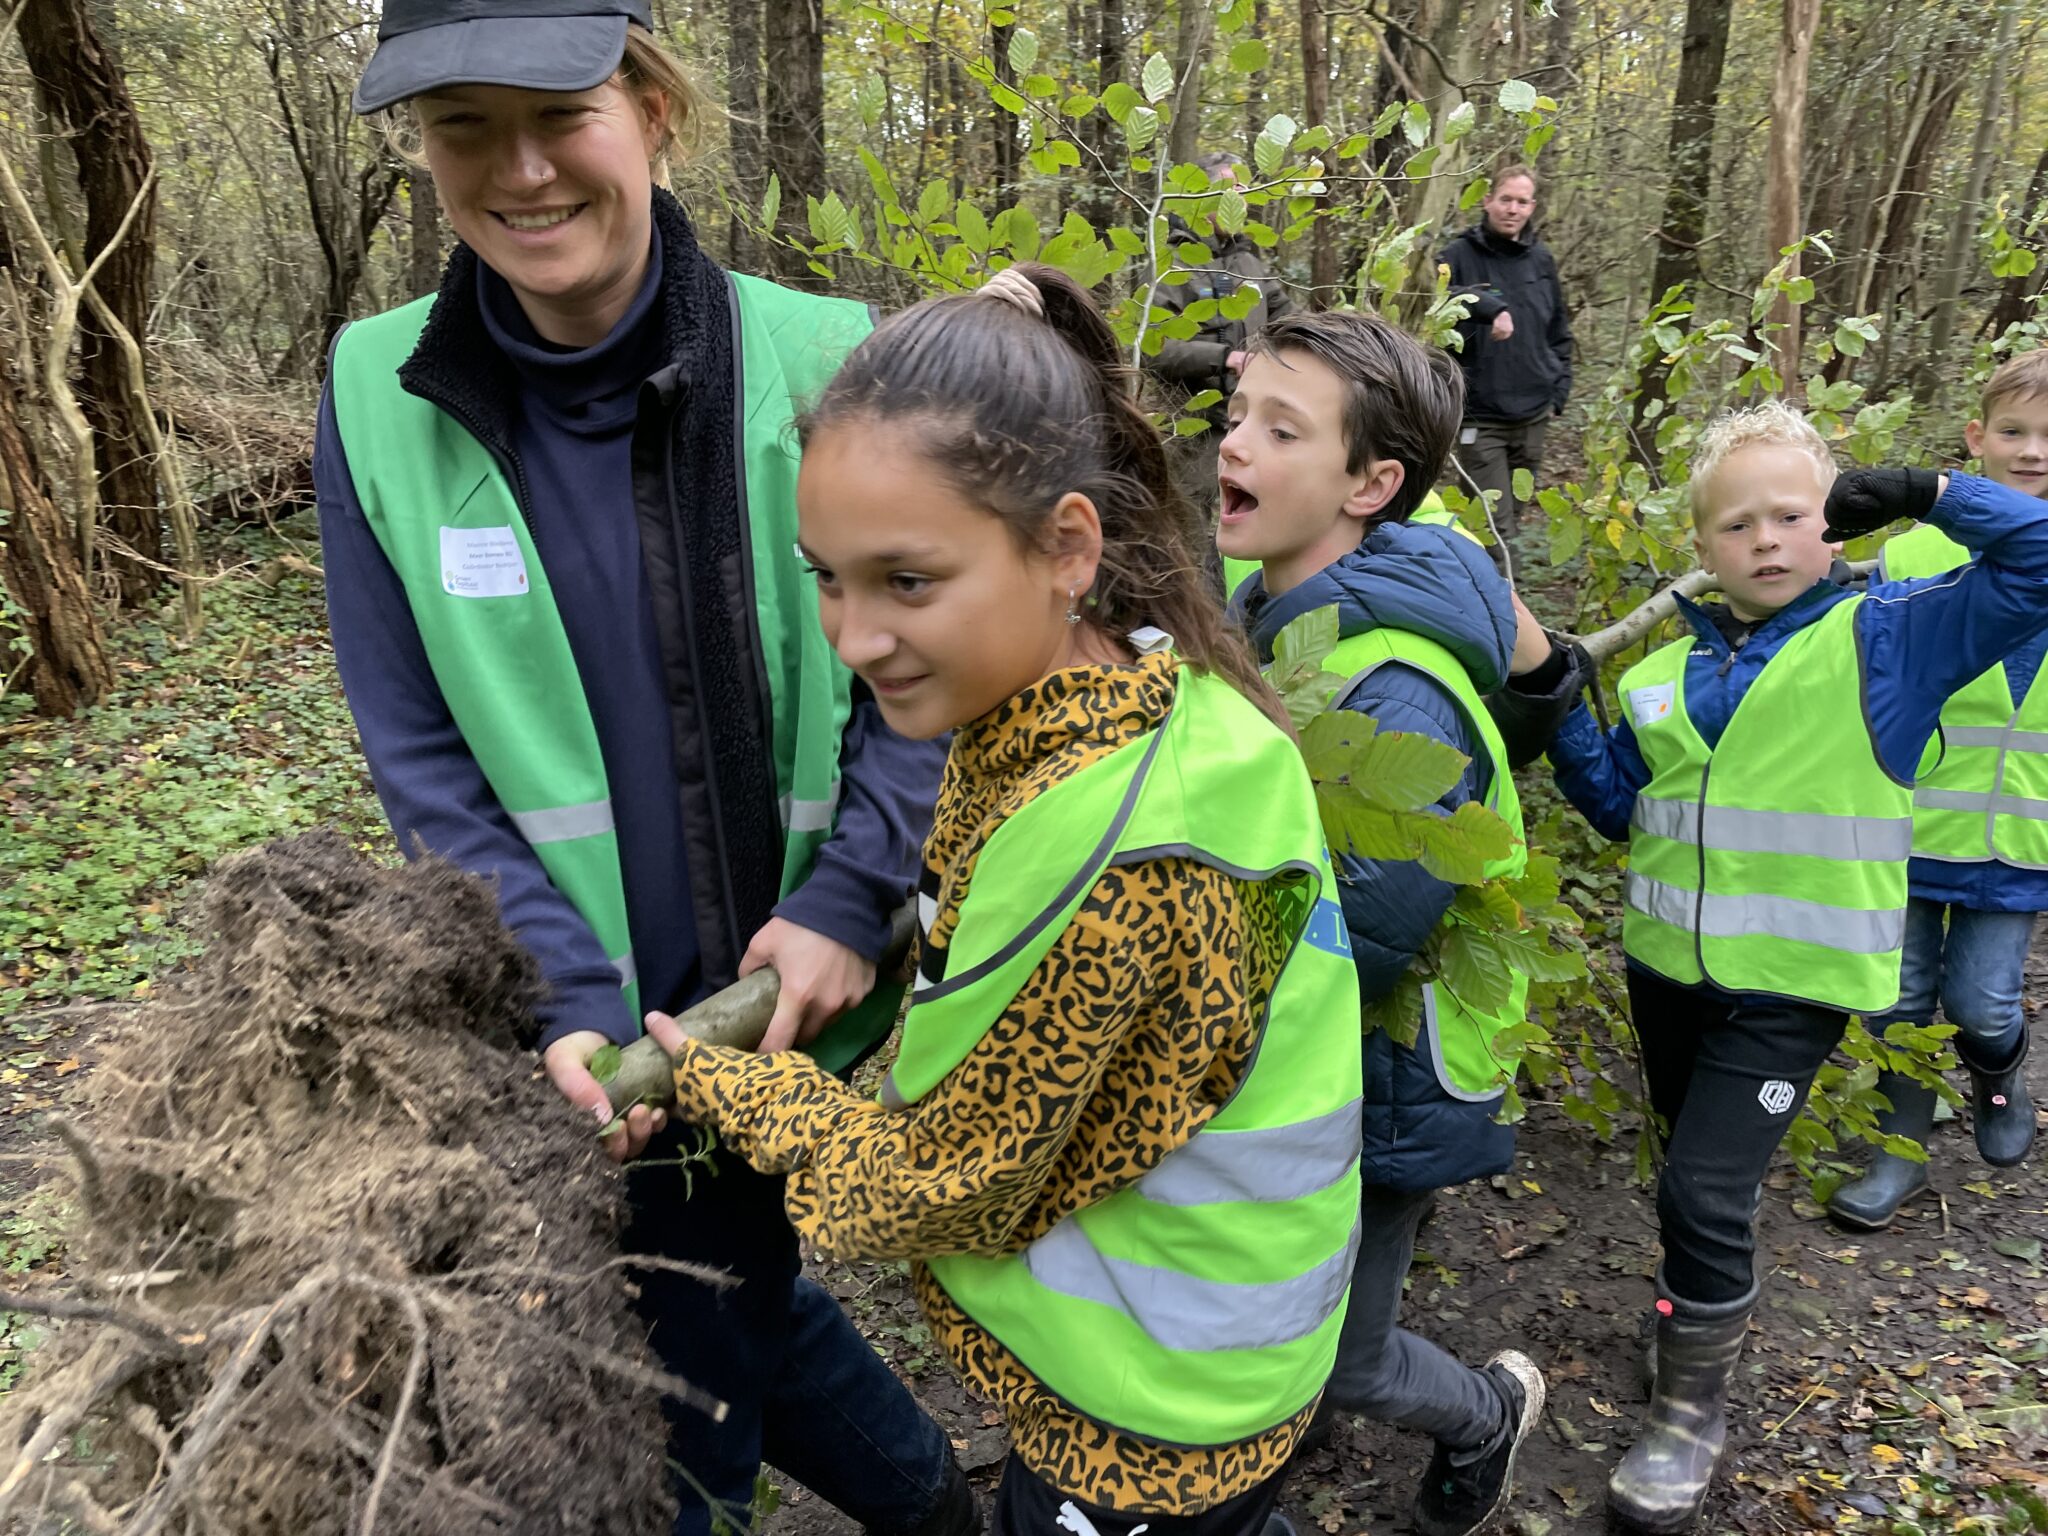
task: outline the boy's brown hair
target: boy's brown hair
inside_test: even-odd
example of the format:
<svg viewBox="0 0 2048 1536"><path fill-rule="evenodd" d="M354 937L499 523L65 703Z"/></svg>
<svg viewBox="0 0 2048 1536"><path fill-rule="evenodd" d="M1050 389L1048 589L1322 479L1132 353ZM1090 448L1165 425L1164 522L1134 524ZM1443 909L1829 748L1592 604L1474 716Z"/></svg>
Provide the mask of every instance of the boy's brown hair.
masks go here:
<svg viewBox="0 0 2048 1536"><path fill-rule="evenodd" d="M1405 522L1437 480L1458 431L1464 404L1464 374L1443 354L1374 314L1351 311L1293 313L1269 324L1246 345L1250 354L1307 353L1331 369L1344 384L1343 438L1347 473L1357 474L1369 460L1394 460L1404 467L1403 483L1375 520Z"/></svg>
<svg viewBox="0 0 2048 1536"><path fill-rule="evenodd" d="M1978 420L1988 422L1996 406L2003 401L2048 396L2048 349L2037 349L2013 357L1997 368L1987 381L1980 397Z"/></svg>

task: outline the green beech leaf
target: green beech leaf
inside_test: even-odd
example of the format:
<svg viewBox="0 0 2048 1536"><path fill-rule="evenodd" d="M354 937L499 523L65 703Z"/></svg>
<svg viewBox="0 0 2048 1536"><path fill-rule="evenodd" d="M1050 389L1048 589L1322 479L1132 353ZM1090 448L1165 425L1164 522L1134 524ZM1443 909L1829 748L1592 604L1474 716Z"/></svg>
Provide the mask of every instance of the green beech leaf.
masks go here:
<svg viewBox="0 0 2048 1536"><path fill-rule="evenodd" d="M1173 69L1163 53L1155 52L1145 61L1140 78L1140 86L1147 101L1157 103L1172 93L1175 81Z"/></svg>
<svg viewBox="0 0 2048 1536"><path fill-rule="evenodd" d="M1382 732L1363 743L1347 774L1349 781L1376 804L1391 810L1421 812L1456 785L1470 760L1463 753L1429 736L1409 732ZM1346 711L1347 718L1369 718ZM1432 816L1433 822L1446 820Z"/></svg>
<svg viewBox="0 0 2048 1536"><path fill-rule="evenodd" d="M1009 64L1012 70L1020 75L1029 73L1036 61L1039 51L1039 43L1035 34L1027 28L1017 27L1013 32L1009 42L1007 54Z"/></svg>
<svg viewBox="0 0 2048 1536"><path fill-rule="evenodd" d="M622 1049L615 1044L607 1044L594 1052L586 1064L593 1078L601 1084L609 1083L618 1075L622 1057Z"/></svg>
<svg viewBox="0 0 2048 1536"><path fill-rule="evenodd" d="M1121 81L1115 81L1105 88L1101 96L1101 103L1112 119L1120 124L1131 111L1143 105L1143 100L1132 87Z"/></svg>
<svg viewBox="0 0 2048 1536"><path fill-rule="evenodd" d="M1247 38L1236 43L1231 49L1228 56L1229 69L1240 74L1250 74L1266 68L1270 58L1270 48L1264 40L1257 38Z"/></svg>
<svg viewBox="0 0 2048 1536"><path fill-rule="evenodd" d="M1339 641L1339 619L1337 607L1333 605L1310 611L1286 625L1274 640L1275 667L1283 669L1307 665L1319 666L1335 649Z"/></svg>
<svg viewBox="0 0 2048 1536"><path fill-rule="evenodd" d="M1467 925L1454 922L1443 936L1439 956L1439 985L1447 987L1466 1008L1479 1013L1496 1013L1512 998L1513 969L1507 952L1493 937Z"/></svg>
<svg viewBox="0 0 2048 1536"><path fill-rule="evenodd" d="M1517 502L1525 502L1532 498L1534 493L1534 474L1526 468L1518 468L1512 474L1511 481L1513 494Z"/></svg>
<svg viewBox="0 0 2048 1536"><path fill-rule="evenodd" d="M761 209L760 222L764 228L772 230L775 226L779 216L781 197L781 187L778 174L771 172Z"/></svg>
<svg viewBox="0 0 2048 1536"><path fill-rule="evenodd" d="M1538 94L1534 86L1525 80L1511 79L1501 85L1498 97L1499 106L1505 111L1518 115L1525 115L1537 109Z"/></svg>

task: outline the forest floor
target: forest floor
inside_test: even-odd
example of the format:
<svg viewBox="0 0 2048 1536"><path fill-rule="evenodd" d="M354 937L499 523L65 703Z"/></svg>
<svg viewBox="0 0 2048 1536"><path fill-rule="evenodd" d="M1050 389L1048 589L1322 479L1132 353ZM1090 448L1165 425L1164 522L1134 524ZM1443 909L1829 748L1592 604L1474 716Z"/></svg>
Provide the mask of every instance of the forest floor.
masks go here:
<svg viewBox="0 0 2048 1536"><path fill-rule="evenodd" d="M50 1181L38 1181L34 1161L49 1144L47 1116L74 1103L104 1030L193 948L175 921L192 876L228 848L321 823L340 824L362 849L390 852L333 677L318 583L292 576L271 591L242 580L211 588L208 634L188 646L157 618L129 623L115 639L122 691L82 720L32 725L1 700L0 805L0 1259L0 1275L62 1270ZM2048 1155L2003 1176L1976 1163L1964 1121L1937 1133L1935 1196L1909 1207L1891 1233L1851 1237L1831 1229L1782 1159L1766 1190L1760 1252L1766 1291L1740 1381L1727 1472L1710 1505L1710 1530L1752 1533L1844 1528L1880 1533L2048 1530L2048 1419ZM1412 1267L1404 1322L1474 1361L1510 1345L1532 1354L1551 1382L1551 1404L1524 1455L1510 1528L1528 1536L1601 1531L1604 1478L1630 1439L1643 1399L1635 1371L1654 1250L1652 1190L1637 1179L1633 1129L1606 1145L1541 1104L1523 1126L1515 1175L1445 1192ZM1006 1453L999 1413L960 1388L917 1315L900 1266L823 1266L817 1271L945 1427L985 1491ZM1353 1420L1291 1474L1285 1506L1304 1534L1406 1531L1406 1507L1429 1450L1423 1438ZM845 1536L853 1525L791 1485L770 1536ZM12 1385L40 1334L27 1320L0 1313L0 1393ZM2029 1010L2048 1002L2048 942L2029 973ZM2048 1054L2034 1054L2036 1100L2048 1102ZM245 555L258 564L275 546L252 533Z"/></svg>
<svg viewBox="0 0 2048 1536"><path fill-rule="evenodd" d="M1970 1516L1988 1519L1983 1531L2048 1530L2048 1286L2041 1245L2048 1228L2048 1164L1998 1173L1977 1162L1964 1119L1937 1129L1933 1194L1907 1206L1890 1232L1849 1236L1832 1227L1782 1160L1767 1185L1758 1249L1765 1290L1734 1397L1730 1451L1708 1510L1707 1531L1753 1533L1843 1529L1901 1533L1965 1531ZM1562 1116L1537 1110L1523 1126L1515 1175L1446 1191L1421 1235L1402 1321L1473 1363L1510 1346L1534 1357L1550 1384L1547 1410L1522 1455L1512 1513L1502 1528L1528 1536L1573 1536L1605 1530L1604 1487L1646 1401L1636 1373L1655 1253L1653 1190L1636 1181L1633 1132L1604 1147ZM923 1328L899 1266L826 1264L815 1269L944 1427L983 1490L992 1485L1006 1450L998 1412L959 1385ZM1430 1451L1426 1437L1346 1418L1327 1449L1301 1459L1289 1477L1283 1506L1303 1535L1408 1531L1407 1508ZM795 1487L767 1528L772 1536L851 1536L856 1526ZM2048 943L2029 968L2030 1009L2048 998ZM2048 1063L2036 1052L2030 1079L2038 1102L2048 1101Z"/></svg>

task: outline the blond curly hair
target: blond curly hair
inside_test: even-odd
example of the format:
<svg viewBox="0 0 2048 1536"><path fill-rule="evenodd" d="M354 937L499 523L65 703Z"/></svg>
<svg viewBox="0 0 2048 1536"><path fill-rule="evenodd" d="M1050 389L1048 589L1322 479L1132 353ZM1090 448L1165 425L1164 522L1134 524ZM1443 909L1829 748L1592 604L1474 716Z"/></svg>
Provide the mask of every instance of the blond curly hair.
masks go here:
<svg viewBox="0 0 2048 1536"><path fill-rule="evenodd" d="M1725 413L1711 421L1701 434L1692 461L1689 488L1695 524L1703 512L1705 488L1723 461L1738 450L1760 444L1790 447L1805 453L1813 462L1822 491L1831 486L1839 471L1826 442L1798 409L1779 398L1769 398L1754 406Z"/></svg>

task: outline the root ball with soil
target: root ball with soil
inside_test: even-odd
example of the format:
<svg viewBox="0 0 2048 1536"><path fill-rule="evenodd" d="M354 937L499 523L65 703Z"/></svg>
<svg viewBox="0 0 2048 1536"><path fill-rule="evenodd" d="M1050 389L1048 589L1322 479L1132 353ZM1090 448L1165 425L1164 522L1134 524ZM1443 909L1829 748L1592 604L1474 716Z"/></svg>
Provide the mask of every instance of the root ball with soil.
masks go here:
<svg viewBox="0 0 2048 1536"><path fill-rule="evenodd" d="M209 946L192 975L125 1025L92 1074L89 1116L62 1132L75 1160L78 1195L61 1290L1 1300L66 1319L0 1408L0 1527L67 1520L89 1531L273 1533L645 1532L663 1527L673 1504L661 1459L663 1399L718 1408L652 1364L632 1302L634 1261L618 1255L626 1188L578 1117L539 1072L529 1045L543 986L532 960L504 928L488 885L432 858L394 869L369 865L334 834L315 834L230 858L213 873L199 913Z"/></svg>

